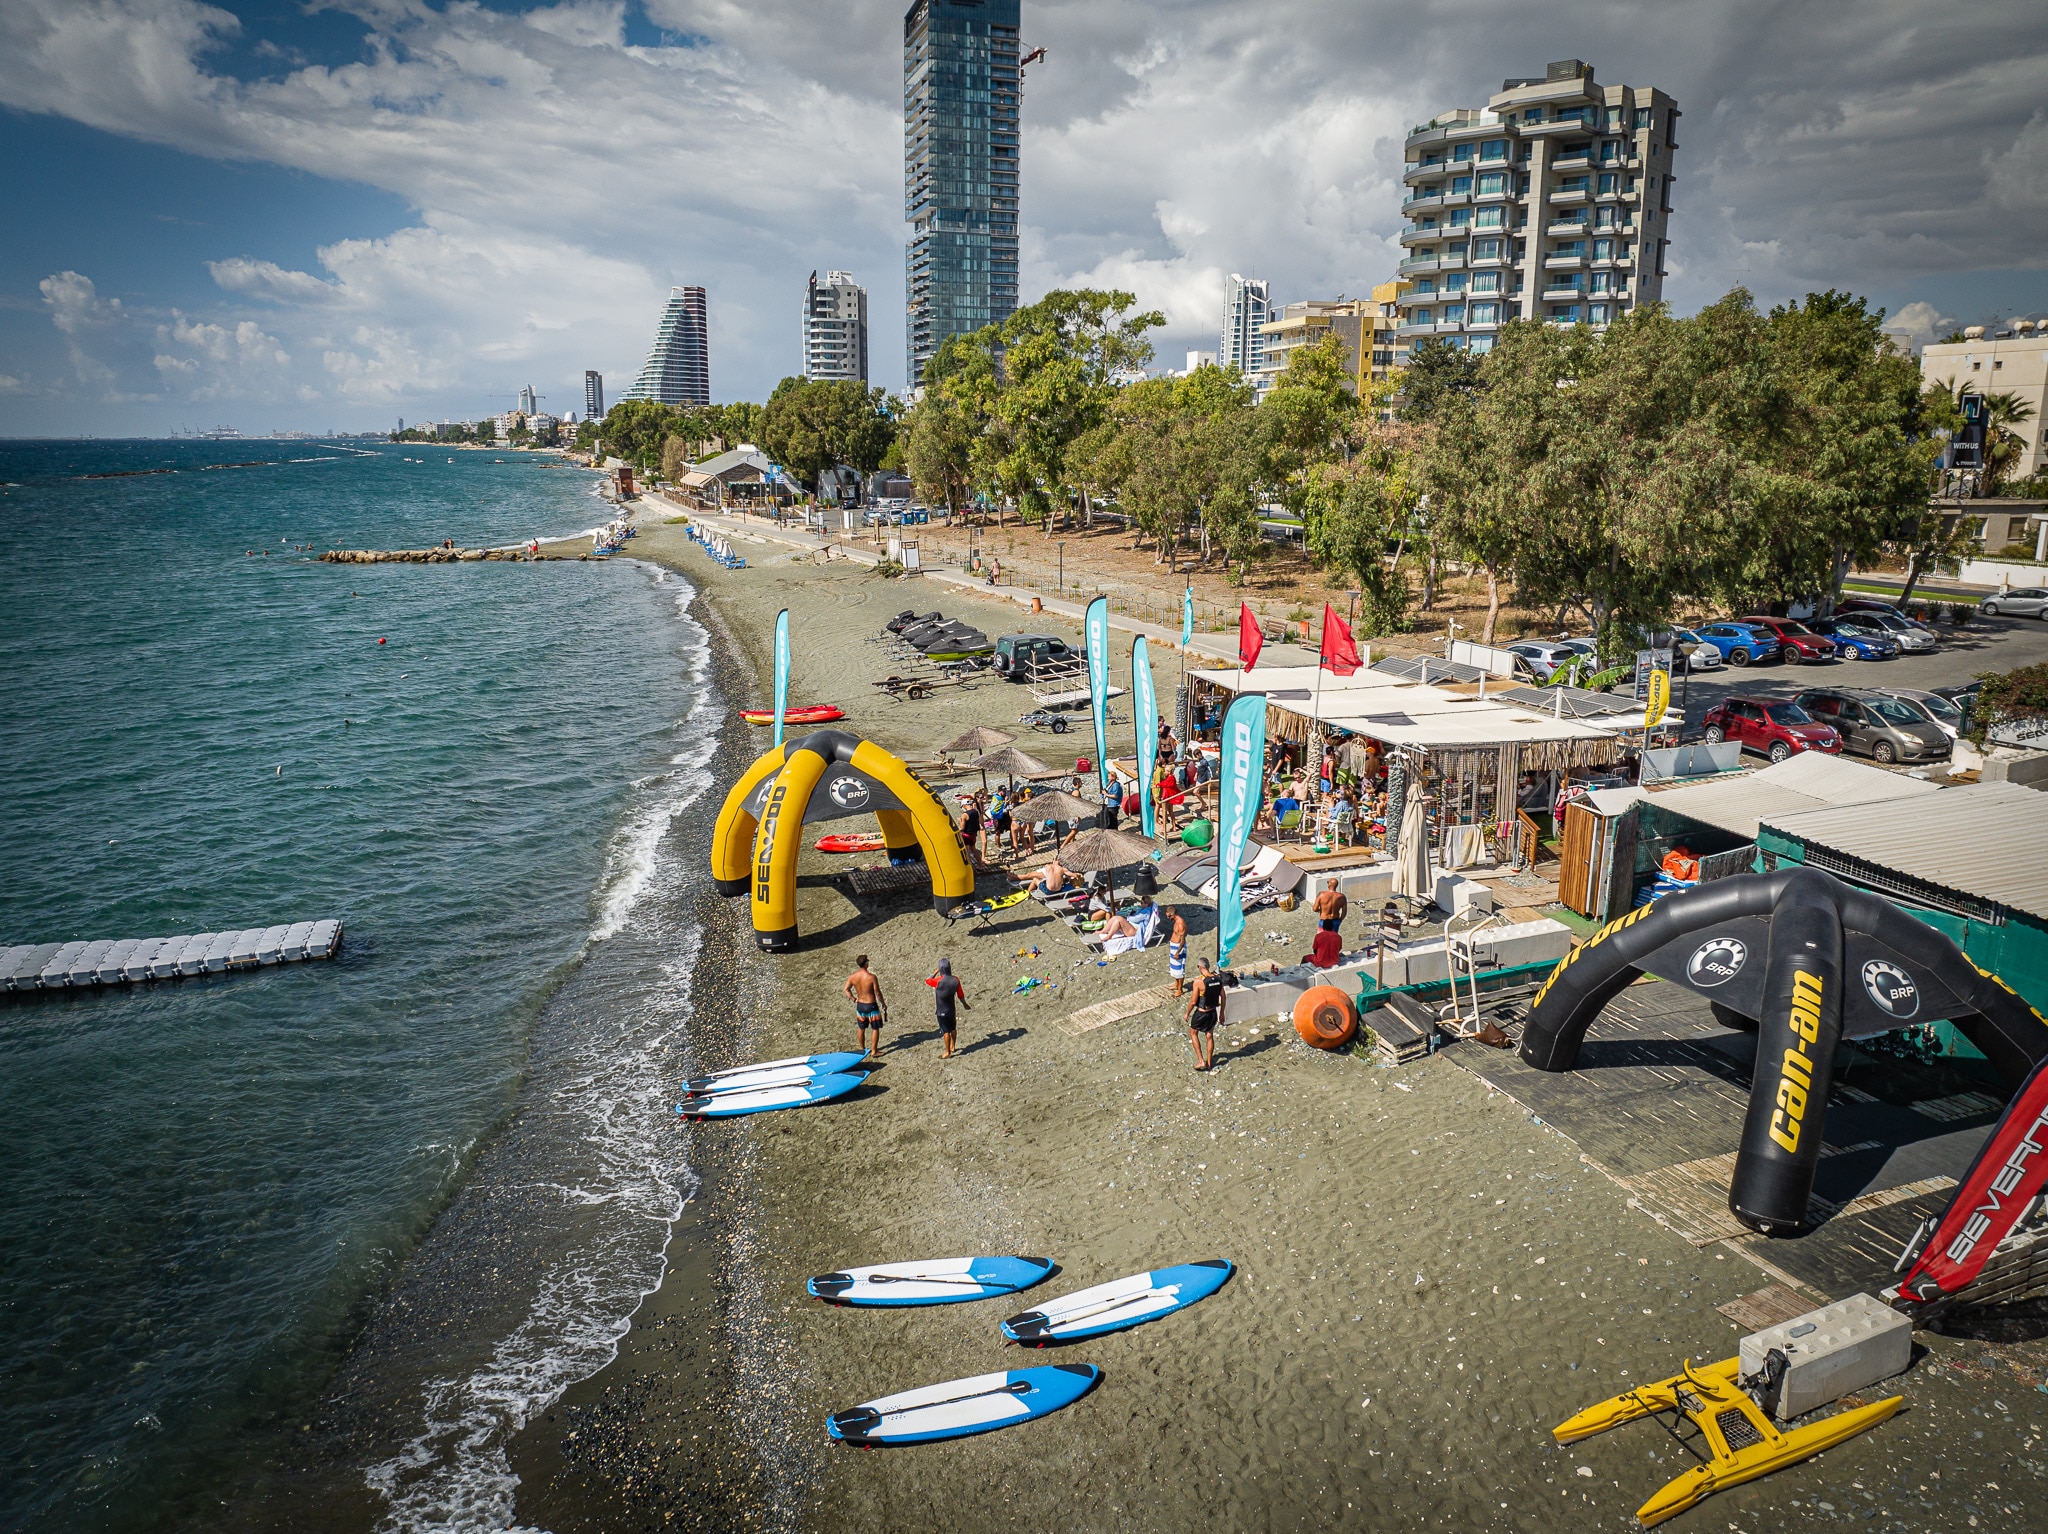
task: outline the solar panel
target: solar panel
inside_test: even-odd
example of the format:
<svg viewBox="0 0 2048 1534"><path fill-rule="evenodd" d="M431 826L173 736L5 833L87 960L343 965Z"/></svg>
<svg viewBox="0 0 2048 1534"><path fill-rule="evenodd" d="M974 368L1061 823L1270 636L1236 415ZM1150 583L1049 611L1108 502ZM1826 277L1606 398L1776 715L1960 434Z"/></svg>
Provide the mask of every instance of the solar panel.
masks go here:
<svg viewBox="0 0 2048 1534"><path fill-rule="evenodd" d="M1639 711L1642 705L1624 696L1567 687L1553 688L1524 687L1510 688L1489 696L1547 713L1554 711L1557 695L1562 694L1564 714L1568 717L1583 718L1630 714Z"/></svg>
<svg viewBox="0 0 2048 1534"><path fill-rule="evenodd" d="M1475 683L1488 674L1480 668L1438 657L1411 658L1389 657L1375 662L1372 670L1412 681Z"/></svg>

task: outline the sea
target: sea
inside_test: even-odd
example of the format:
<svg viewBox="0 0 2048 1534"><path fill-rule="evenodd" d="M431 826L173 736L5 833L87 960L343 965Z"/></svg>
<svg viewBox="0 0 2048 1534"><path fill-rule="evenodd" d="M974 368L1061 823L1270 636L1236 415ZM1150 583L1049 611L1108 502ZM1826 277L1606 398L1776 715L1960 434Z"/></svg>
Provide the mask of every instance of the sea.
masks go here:
<svg viewBox="0 0 2048 1534"><path fill-rule="evenodd" d="M546 1167L523 1192L539 1214L521 1248L516 1302L453 1362L428 1348L379 1360L378 1375L413 1369L424 1408L386 1456L343 1468L376 1525L392 1529L504 1524L512 1508L504 1445L522 1421L608 1361L631 1313L662 1280L664 1242L695 1186L663 1092L688 1047L694 866L671 827L706 790L717 732L707 633L688 615L693 590L677 575L634 561L365 566L318 563L322 549L505 545L585 531L606 520L595 476L548 456L366 440L0 442L0 944L156 936L334 917L346 924L337 960L98 992L0 1000L0 1529L125 1531L208 1526L302 1430L379 1304L540 1075Z"/></svg>

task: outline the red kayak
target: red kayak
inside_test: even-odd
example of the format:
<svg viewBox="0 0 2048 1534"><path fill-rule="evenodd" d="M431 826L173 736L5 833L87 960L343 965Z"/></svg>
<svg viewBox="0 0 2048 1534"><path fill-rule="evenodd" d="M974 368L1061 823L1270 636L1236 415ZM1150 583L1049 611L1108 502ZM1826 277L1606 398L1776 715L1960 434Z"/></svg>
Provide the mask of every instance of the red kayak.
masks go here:
<svg viewBox="0 0 2048 1534"><path fill-rule="evenodd" d="M785 713L785 722L791 724L810 724L836 721L845 718L843 710L831 703L788 708ZM740 711L743 721L756 725L772 725L774 721L773 709L747 708Z"/></svg>
<svg viewBox="0 0 2048 1534"><path fill-rule="evenodd" d="M872 852L884 850L886 843L882 833L866 833L862 834L840 833L821 836L815 844L817 850L829 853L853 853Z"/></svg>

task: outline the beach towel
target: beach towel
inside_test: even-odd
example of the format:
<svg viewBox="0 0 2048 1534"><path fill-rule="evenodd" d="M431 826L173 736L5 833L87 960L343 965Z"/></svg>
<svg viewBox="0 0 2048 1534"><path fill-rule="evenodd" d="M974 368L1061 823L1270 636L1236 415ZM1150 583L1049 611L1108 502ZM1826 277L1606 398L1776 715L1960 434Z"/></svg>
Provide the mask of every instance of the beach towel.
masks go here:
<svg viewBox="0 0 2048 1534"><path fill-rule="evenodd" d="M1158 906L1154 904L1143 908L1130 917L1139 934L1135 937L1121 936L1106 940L1101 947L1105 959L1149 945L1157 929L1159 918Z"/></svg>

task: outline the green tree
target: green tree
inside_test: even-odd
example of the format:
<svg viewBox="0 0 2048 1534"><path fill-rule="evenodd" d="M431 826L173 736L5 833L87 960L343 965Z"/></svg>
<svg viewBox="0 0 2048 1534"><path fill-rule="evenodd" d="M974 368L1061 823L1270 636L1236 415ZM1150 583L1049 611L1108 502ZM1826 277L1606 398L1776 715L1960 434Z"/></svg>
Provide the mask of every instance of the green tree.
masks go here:
<svg viewBox="0 0 2048 1534"><path fill-rule="evenodd" d="M605 416L600 435L608 453L630 464L651 471L659 467L663 443L668 436L677 432L679 413L672 408L643 398L617 401Z"/></svg>
<svg viewBox="0 0 2048 1534"><path fill-rule="evenodd" d="M782 381L771 396L760 421L760 445L775 460L814 488L824 470L845 464L864 475L876 469L896 436L897 426L886 392L851 380L814 380L795 376Z"/></svg>
<svg viewBox="0 0 2048 1534"><path fill-rule="evenodd" d="M1406 629L1410 595L1406 577L1399 569L1397 552L1410 523L1418 494L1413 483L1414 462L1405 428L1374 424L1366 428L1355 450L1344 459L1319 464L1308 474L1304 498L1315 510L1310 550L1321 563L1344 571L1358 585L1361 601L1359 627L1366 635L1384 635Z"/></svg>
<svg viewBox="0 0 2048 1534"><path fill-rule="evenodd" d="M932 392L911 411L902 440L904 464L918 496L928 504L945 506L950 517L957 515L970 494L974 435L962 410L947 397Z"/></svg>
<svg viewBox="0 0 2048 1534"><path fill-rule="evenodd" d="M1420 423L1436 419L1441 413L1480 387L1482 358L1468 349L1453 346L1447 338L1429 338L1411 347L1407 364L1399 376L1400 391L1397 415L1403 422Z"/></svg>
<svg viewBox="0 0 2048 1534"><path fill-rule="evenodd" d="M1983 481L1986 495L1997 495L2006 479L2013 473L2026 450L2026 438L2011 428L2025 425L2034 418L2034 409L2015 393L2002 392L1985 395L1986 422Z"/></svg>
<svg viewBox="0 0 2048 1534"><path fill-rule="evenodd" d="M2039 663L2004 673L1985 673L1978 678L1982 684L1970 721L1972 737L1981 745L1991 730L2008 725L2019 726L2022 735L2036 736L2048 731L2048 663Z"/></svg>

